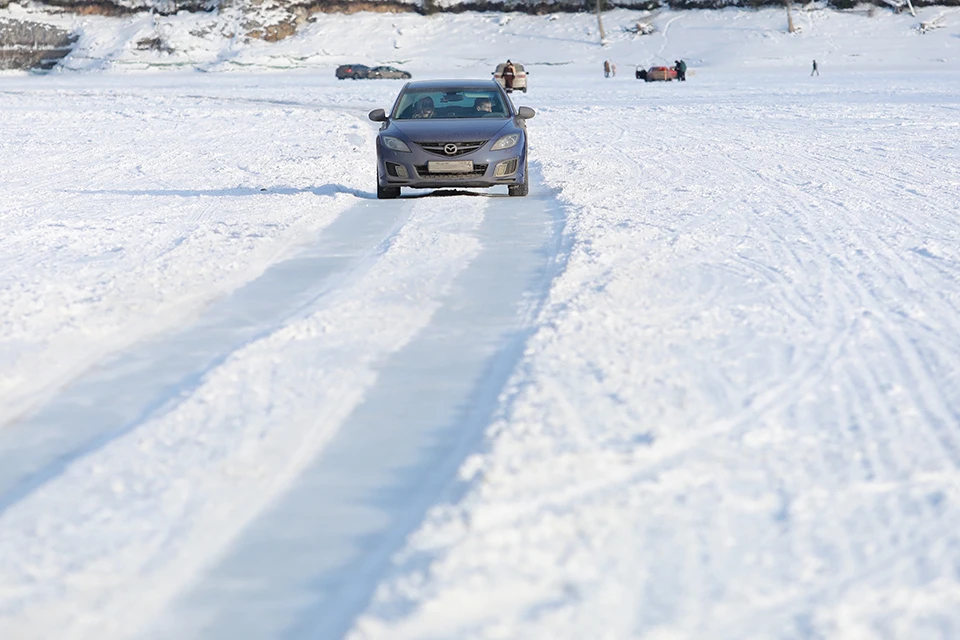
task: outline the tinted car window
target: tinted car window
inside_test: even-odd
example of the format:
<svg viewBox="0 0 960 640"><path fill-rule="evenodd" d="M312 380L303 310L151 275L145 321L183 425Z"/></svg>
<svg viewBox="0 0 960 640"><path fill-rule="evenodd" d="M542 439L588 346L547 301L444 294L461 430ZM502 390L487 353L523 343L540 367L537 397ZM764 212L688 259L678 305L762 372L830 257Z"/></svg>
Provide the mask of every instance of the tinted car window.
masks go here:
<svg viewBox="0 0 960 640"><path fill-rule="evenodd" d="M482 90L436 91L407 91L400 95L393 119L402 120L424 118L441 119L464 118L505 118L510 114L499 93L493 90ZM421 106L426 102L433 105L432 113L426 114Z"/></svg>

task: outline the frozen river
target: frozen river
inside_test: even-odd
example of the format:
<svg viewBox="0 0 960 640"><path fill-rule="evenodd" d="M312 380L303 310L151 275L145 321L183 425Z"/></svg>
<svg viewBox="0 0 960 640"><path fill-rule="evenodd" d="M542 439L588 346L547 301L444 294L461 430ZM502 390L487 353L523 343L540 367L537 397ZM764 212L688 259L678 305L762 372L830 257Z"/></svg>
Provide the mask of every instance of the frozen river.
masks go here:
<svg viewBox="0 0 960 640"><path fill-rule="evenodd" d="M530 122L531 196L509 199L504 189L408 194L396 201L376 201L372 109L389 106L401 84L345 82L300 71L253 74L78 75L0 78L0 636L14 638L644 638L953 637L960 629L960 358L960 73L849 68L809 79L808 69L698 70L687 83L649 83L570 68L531 65L531 92L514 100L538 111Z"/></svg>

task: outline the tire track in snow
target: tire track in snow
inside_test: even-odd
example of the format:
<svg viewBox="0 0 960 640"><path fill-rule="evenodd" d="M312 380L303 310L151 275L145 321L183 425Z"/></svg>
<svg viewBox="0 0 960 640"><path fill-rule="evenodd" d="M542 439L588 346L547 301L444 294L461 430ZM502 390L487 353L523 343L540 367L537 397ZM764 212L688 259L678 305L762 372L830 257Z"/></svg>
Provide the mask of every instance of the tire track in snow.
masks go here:
<svg viewBox="0 0 960 640"><path fill-rule="evenodd" d="M882 241L877 234L859 224L844 228L846 244L866 249L873 266L866 270L861 262L851 269L843 258L820 262L820 269L835 276L823 282L832 292L828 299L840 304L832 305L848 328L846 344L855 331L861 332L863 321L872 321L887 347L886 352L898 365L893 370L878 372L862 361L845 360L841 372L846 388L835 393L839 406L846 406L841 423L855 426L842 432L854 451L863 453L860 482L872 484L893 483L923 465L907 452L886 448L885 443L902 419L876 400L885 396L888 391L878 375L897 376L909 387L918 406L930 408L923 424L931 426L941 441L941 451L948 466L957 467L957 458L952 440L956 431L944 442L941 425L956 423L954 411L944 404L943 390L934 382L936 374L923 357L922 344L907 339L903 328L916 329L918 325L903 317L891 315L889 302L897 297L893 291L872 288L870 281L891 282L914 289L929 286L912 264L904 260L902 252ZM834 600L847 587L890 566L890 560L909 552L925 540L936 539L955 526L955 522L942 522L934 506L925 501L915 501L902 507L925 512L924 520L938 524L922 531L917 542L917 521L901 513L886 517L874 509L859 513L863 526L874 531L886 531L887 548L871 552L869 558L845 529L835 526L844 521L837 503L832 516L824 519L834 530L825 537L848 547L843 560L833 573L786 600L767 627L772 633L790 607L801 612L813 603ZM798 232L807 237L830 239L833 234L816 222L823 219L822 208L815 197L780 180L775 181L778 187L787 191L784 198L794 204ZM741 637L746 630L757 633L756 619L752 617L743 627L735 625L723 632L722 637ZM956 318L955 306L947 309L930 309L928 315L939 318ZM819 256L844 256L842 247L834 246L832 238ZM879 205L885 197L862 191L863 200ZM825 159L812 154L805 162L822 165ZM912 285L893 274L904 274L915 280ZM858 185L852 181L845 189L858 194ZM837 472L824 457L829 476ZM863 277L865 272L879 275L868 280ZM899 438L910 440L910 434L902 433ZM818 550L805 555L822 555Z"/></svg>
<svg viewBox="0 0 960 640"><path fill-rule="evenodd" d="M854 325L860 319L860 308L866 307L879 318L885 318L888 327L893 321L888 318L888 301L896 298L896 294L872 291L861 283L864 266L858 265L856 272L848 269L836 259L844 254L844 248L829 240L826 250L818 254L837 256L829 262L822 260L818 266L822 274L846 274L842 280L823 280L825 302L835 310L826 314L834 317L835 326L848 336ZM811 226L808 222L824 217L816 196L789 185L789 181L776 180L776 187L787 192L783 197L800 216L777 217L778 226L791 219L801 224L793 230L800 237L828 239L833 234L828 230ZM929 286L935 290L935 283L923 283L914 268L900 257L901 252L881 244L874 234L854 225L844 230L848 246L853 238L856 245L869 248L875 257L883 256L887 263L874 263L873 272L911 274L916 283L913 288ZM928 366L923 366L915 358L922 358L916 350L902 343L902 331L886 331L911 378L918 380L930 380L934 375ZM849 161L842 158L829 158L811 154L800 164L819 166L832 159L836 164ZM960 334L960 327L944 327L942 335L956 349L960 350L960 345L954 337ZM839 335L826 341L833 350L849 340ZM956 308L951 305L946 313L937 313L935 308L930 315L936 317L956 317ZM780 238L784 246L790 245L781 231L770 227L769 235ZM851 181L846 188L858 192L857 181ZM759 184L769 187L772 183L762 177L758 177ZM804 267L802 261L795 257L791 262L798 268ZM811 307L808 314L804 314L808 320L815 318L814 311ZM724 175L731 175L735 168L731 163ZM880 196L874 200L879 205L886 197ZM863 195L869 202L870 194L864 191ZM943 408L942 400L934 402ZM843 171L837 171L835 175L843 175ZM821 310L817 310L815 315L821 315ZM935 389L937 385L925 385Z"/></svg>
<svg viewBox="0 0 960 640"><path fill-rule="evenodd" d="M776 412L791 405L799 393L816 386L819 376L814 374L818 371L827 371L840 356L842 347L848 340L855 326L841 295L831 282L824 282L824 286L831 287L821 291L828 306L827 316L833 318L835 337L823 340L823 351L807 354L807 367L802 364L784 378L776 380L777 388L751 392L754 397L764 400L749 413L745 413L736 421L741 424L751 423L762 414ZM645 177L649 185L652 169L668 175L667 183L678 177L671 164L662 166L658 164L663 155L652 157L649 162L635 159L625 153L623 158L639 168L629 173L634 184L640 184ZM793 306L797 318L806 322L814 321L824 310L814 308L799 295L788 295L783 298L784 302ZM771 183L761 177L743 175L742 167L728 161L726 170L717 172L728 180L733 176L740 176L746 186L752 184L759 190L769 190ZM814 156L797 163L801 166L824 166L840 166L850 161L846 158L827 156ZM724 143L743 150L755 148L753 139L746 141L725 141ZM775 238L779 235L783 247L789 247L790 243L772 224L767 228ZM804 266L797 253L792 251L793 259L786 264L793 264L798 272L802 272ZM696 139L689 136L678 136L674 146L690 143L697 144ZM820 263L821 273L830 273L832 266L826 263ZM802 198L804 194L799 190L791 190L789 198ZM730 424L720 423L716 432L721 433L729 428ZM808 235L814 231L802 229L798 233ZM722 202L712 210L721 209L726 205ZM779 293L790 292L791 288L782 288ZM798 303L806 307L802 310L797 307ZM700 222L690 221L688 227ZM709 154L721 158L724 154ZM652 179L659 183L659 175ZM782 253L781 258L790 256ZM808 216L814 211L808 209ZM778 181L777 188L782 186ZM621 126L621 131L627 130Z"/></svg>
<svg viewBox="0 0 960 640"><path fill-rule="evenodd" d="M288 260L274 265L261 276L210 307L190 329L138 345L115 356L77 380L33 415L0 430L0 514L63 472L76 459L96 451L145 422L172 411L202 383L205 375L223 363L234 351L277 330L281 325L315 307L331 290L346 286L365 272L387 248L409 214L410 204L401 205L392 215L371 215L370 205L361 204L337 218L322 234L318 245ZM67 423L74 425L70 430L62 427Z"/></svg>
<svg viewBox="0 0 960 640"><path fill-rule="evenodd" d="M485 249L458 279L453 292L420 335L383 365L378 381L323 452L286 495L257 520L215 566L161 616L151 638L234 638L245 633L260 637L341 637L366 603L389 565L390 557L436 501L456 491L455 474L468 453L476 448L499 403L497 398L521 353L555 271L562 268L561 215L551 194L535 188L527 199L491 199L479 236Z"/></svg>
<svg viewBox="0 0 960 640"><path fill-rule="evenodd" d="M885 290L876 291L863 283L863 265L850 269L837 259L844 254L842 247L834 246L819 254L835 256L830 262L821 262L820 268L823 273L845 274L844 279L825 281L834 291L827 300L842 301L840 318L849 328L845 341L834 340L835 345L848 342L851 331L863 322L860 309L868 309L872 317L882 321L880 329L891 355L901 364L897 369L908 373L905 380L918 380L923 387L937 389L937 385L923 384L923 380L932 380L936 374L916 360L922 356L915 345L903 343L903 331L894 328L903 318L892 318L888 310L888 301L898 296ZM915 461L904 461L894 466L892 452L884 452L879 434L893 428L896 420L883 405L866 407L865 398L882 398L885 390L876 378L876 372L862 365L846 374L859 393L840 394L851 403L848 422L863 425L872 433L858 432L859 449L867 453L864 461L870 464L864 469L867 480L886 479L889 474L911 468ZM866 271L891 274L886 277L874 278L879 281L902 283L902 276L892 278L892 274L908 274L916 281L921 281L919 273L901 257L902 253L881 242L876 234L867 232L863 225L853 225L847 229L846 243L869 249L872 256L884 261L874 260L874 268ZM809 223L823 218L820 204L815 196L782 180L776 180L777 187L786 191L784 199L794 203L799 213L797 231L801 236L830 238L832 233ZM838 164L848 161L838 156L825 157L807 151L803 164L815 166ZM861 197L869 203L872 198L878 208L889 196L863 192ZM942 311L932 308L930 316L946 318L956 317L955 307ZM847 191L860 193L859 180L848 180ZM945 453L950 464L956 465L956 458L949 444ZM918 395L921 406L929 404L931 400L922 390ZM938 424L942 420L932 415L925 424ZM878 424L876 409L885 412ZM943 409L941 397L932 400ZM845 172L837 171L836 175L845 176ZM921 288L933 283L922 283ZM947 335L956 333L948 329Z"/></svg>
<svg viewBox="0 0 960 640"><path fill-rule="evenodd" d="M312 298L287 315L283 328L257 322L261 331L211 367L190 395L163 413L137 423L135 431L115 437L71 464L0 516L0 524L10 534L0 542L0 623L13 630L71 630L62 638L126 637L138 630L192 575L208 562L322 448L377 376L373 367L429 320L440 294L476 252L475 227L483 217L483 198L464 198L456 210L449 210L450 199L408 199L360 204L343 217L360 226L317 249L315 258L351 262L351 245L363 242L363 228L396 225L385 241L334 290ZM282 290L271 295L238 301L230 314L256 315L256 305L270 306L294 296ZM289 272L262 280L260 293L282 284ZM289 267L311 281L310 259ZM48 577L38 585L29 578L40 570Z"/></svg>
<svg viewBox="0 0 960 640"><path fill-rule="evenodd" d="M668 40L668 34L670 26L676 21L682 18L684 14L680 14L669 19L664 26L661 45L655 56L660 58L666 61L662 54L669 43Z"/></svg>
<svg viewBox="0 0 960 640"><path fill-rule="evenodd" d="M650 592L639 595L651 607L669 612L637 614L651 626L633 626L636 635L668 621L698 637L722 629L724 637L803 637L801 631L783 633L854 586L908 569L923 541L943 540L955 523L946 504L956 496L949 474L938 479L933 469L952 469L951 451L927 441L929 429L950 413L950 388L936 379L936 367L923 360L940 329L948 358L957 353L955 278L944 261L930 268L916 252L904 251L897 228L946 239L956 236L955 217L941 204L953 201L946 191L934 193L930 202L902 190L910 171L894 183L884 171L880 187L845 169L851 160L832 147L807 146L791 163L780 161L798 151L794 145L738 128L735 137L692 127L694 132L675 141L683 160L702 156L723 189L705 187L701 198L674 192L658 177L673 174L671 165L644 164L646 149L624 142L615 163L581 160L580 173L602 165L625 194L584 189L569 196L592 207L591 224L611 230L628 224L609 212L621 201L647 212L635 226L647 226L688 243L695 259L716 260L730 273L754 273L772 283L763 299L788 325L783 332L801 338L786 368L742 381L724 380L716 385L730 398L730 413L719 421L698 421L689 438L674 447L660 440L649 457L638 453L636 465L557 489L537 487L534 498L496 500L467 535L452 524L423 544L508 554L518 549L507 544L483 544L485 531L531 535L548 514L598 513L590 505L624 506L623 492L638 498L632 505L650 516L633 520L625 538L647 550L622 580L634 586L640 574L654 576ZM483 594L483 585L464 587L430 575L421 588L415 568L386 603L381 637L419 627L403 625L454 592ZM749 548L726 549L723 534L737 535L722 501L737 512L736 490L758 474L757 486L777 488L777 510L756 503ZM698 248L695 232L713 230L745 241L719 243L723 256ZM709 602L735 603L758 596L748 615L731 622ZM725 491L696 486L677 488L661 478L685 473L713 480ZM637 235L637 252L660 252L661 261L672 256L664 247L666 234ZM460 553L438 571L490 576ZM666 545L663 537L687 533L691 514L699 514L698 530L720 533ZM720 585L707 597L696 594L727 568L748 586ZM574 404L556 420L577 434L587 433ZM899 308L896 299L922 300L928 319ZM764 586L788 595L766 616ZM597 257L596 281L607 279L602 247L582 249ZM691 295L690 317L711 306L716 298L709 292L703 301ZM537 394L563 403L563 386ZM583 141L581 159L606 151ZM671 517L680 534L656 524L659 515ZM931 407L931 417L905 415L912 407ZM505 626L467 627L480 636L487 630L512 627ZM636 274L657 260L637 260ZM563 476L544 464L542 477ZM587 607L572 602L560 615ZM585 454L576 460L588 469L592 461ZM547 460L557 467L565 461L559 454ZM661 575L673 580L666 586L654 582ZM574 515L558 525L578 526ZM716 141L698 147L696 136ZM525 476L537 477L537 470L524 467ZM676 495L682 507L665 504ZM443 535L464 538L449 544ZM409 604L409 617L396 611ZM899 162L912 166L910 153ZM763 568L764 557L776 560ZM521 454L514 463L528 464Z"/></svg>
<svg viewBox="0 0 960 640"><path fill-rule="evenodd" d="M917 270L915 261L906 260L902 249L892 246L879 235L859 224L844 229L844 246L837 245L829 252L835 257L829 266L836 274L847 274L841 282L855 311L848 312L849 322L865 322L864 312L868 313L882 335L890 353L900 365L898 370L908 373L902 379L908 388L912 387L927 415L924 424L931 425L957 424L958 413L946 403L941 386L933 382L937 377L935 365L929 361L924 352L933 353L946 347L954 353L960 353L960 325L949 320L958 316L958 307L939 292L960 280L960 269L941 270L944 280L932 282ZM896 184L892 179L883 181L879 192L861 190L862 180L847 178L845 172L838 171L837 176L848 184L844 190L861 194L862 201L857 204L863 210L885 209L884 204L893 196L887 184ZM896 308L896 301L902 297L888 284L882 286L877 283L889 283L913 293L929 291L924 297L931 303L946 306L942 309L933 306L923 310L922 317L915 317ZM815 220L821 210L815 197L800 189L785 187L793 201L803 203L806 219ZM956 428L951 434L942 429L935 429L952 466L960 466L960 456ZM908 220L897 210L892 210L893 223L904 227L917 226L917 220ZM843 259L846 247L853 248L858 258L867 258L869 266ZM922 318L938 318L951 324L937 328L927 326ZM928 341L926 347L915 339L906 339L907 332L924 336ZM824 158L810 153L809 164L822 164ZM866 380L873 376L873 372L865 370L860 373ZM845 158L833 157L834 163L849 162ZM820 230L821 237L829 237L829 232Z"/></svg>
<svg viewBox="0 0 960 640"><path fill-rule="evenodd" d="M176 329L186 316L196 317L207 302L249 280L331 220L347 200L336 193L358 193L338 184L355 154L349 139L329 148L348 162L305 157L296 150L324 137L321 133L291 134L307 123L343 127L339 113L323 119L315 113L289 115L276 108L262 109L277 129L264 140L243 125L243 106L211 114L184 106L184 100L146 91L136 93L39 91L32 102L25 100L4 129L17 137L18 146L0 180L8 175L7 201L23 211L4 238L0 298L6 305L11 352L19 362L0 369L0 429L37 410L97 363L144 340ZM298 213L328 195L337 203L316 215ZM185 265L203 252L209 257L198 270ZM319 168L331 181L323 187L312 188ZM80 325L98 315L95 331ZM42 168L31 164L33 156L45 158ZM54 117L70 112L69 104L78 109L72 117ZM252 163L259 171L240 168ZM253 187L238 186L252 180Z"/></svg>

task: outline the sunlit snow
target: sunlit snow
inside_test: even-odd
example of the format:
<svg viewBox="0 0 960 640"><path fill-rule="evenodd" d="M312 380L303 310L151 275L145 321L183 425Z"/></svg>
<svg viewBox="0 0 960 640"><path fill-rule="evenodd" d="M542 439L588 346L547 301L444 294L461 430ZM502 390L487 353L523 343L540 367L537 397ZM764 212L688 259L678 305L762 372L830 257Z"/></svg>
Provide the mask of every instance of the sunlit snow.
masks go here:
<svg viewBox="0 0 960 640"><path fill-rule="evenodd" d="M794 7L799 33L787 34L785 11L605 12L606 48L593 15L389 14L322 15L274 45L236 38L230 13L110 18L61 14L47 19L81 34L77 49L48 75L3 72L0 81L0 639L318 638L385 639L470 638L954 638L960 631L960 8L923 7L916 17L879 8L844 11ZM425 78L485 78L508 56L528 68L530 92L512 98L538 112L529 123L532 186L528 198L509 198L504 189L406 193L396 202L375 199L375 125L365 114L392 105L402 81L336 81L338 63L393 64ZM634 70L683 58L690 66L686 82L638 82ZM138 40L160 34L170 51L137 49ZM36 19L36 11L13 4L0 17ZM628 30L642 19L657 27L639 38ZM604 59L617 63L616 77L603 78ZM945 25L921 34L921 21Z"/></svg>

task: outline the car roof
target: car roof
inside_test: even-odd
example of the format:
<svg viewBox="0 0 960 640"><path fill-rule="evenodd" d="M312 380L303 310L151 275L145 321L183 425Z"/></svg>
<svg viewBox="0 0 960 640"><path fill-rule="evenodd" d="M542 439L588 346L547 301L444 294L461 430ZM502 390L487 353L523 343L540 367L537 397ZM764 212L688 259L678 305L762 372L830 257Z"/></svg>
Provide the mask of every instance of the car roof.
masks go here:
<svg viewBox="0 0 960 640"><path fill-rule="evenodd" d="M406 89L410 90L429 91L454 90L499 90L500 85L492 80L471 80L427 80L415 81L407 83Z"/></svg>

